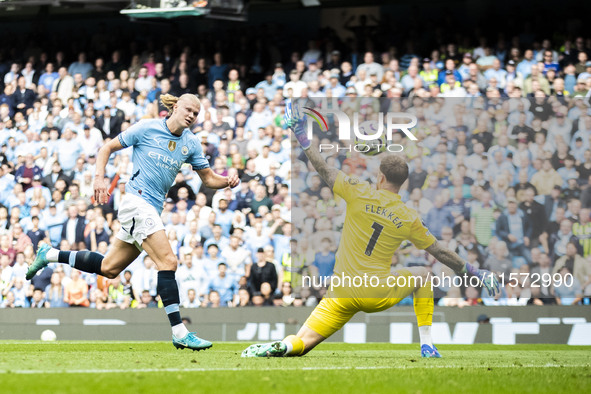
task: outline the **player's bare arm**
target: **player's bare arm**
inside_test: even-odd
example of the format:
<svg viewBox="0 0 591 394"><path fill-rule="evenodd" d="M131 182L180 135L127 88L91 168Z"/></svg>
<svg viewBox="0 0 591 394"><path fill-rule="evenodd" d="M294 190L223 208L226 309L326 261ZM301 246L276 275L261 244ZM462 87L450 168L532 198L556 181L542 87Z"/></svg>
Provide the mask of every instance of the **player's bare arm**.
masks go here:
<svg viewBox="0 0 591 394"><path fill-rule="evenodd" d="M436 241L433 244L425 249L430 254L443 264L449 267L458 275L468 274L479 278L482 284L487 290L488 294L493 297L500 292L500 286L497 278L491 272L481 269L479 269L462 260L460 256L444 247Z"/></svg>
<svg viewBox="0 0 591 394"><path fill-rule="evenodd" d="M107 202L109 197L108 186L104 181L105 169L111 154L124 148L123 147L118 138L114 138L102 147L99 151L97 155L96 169L93 188L95 201L99 204L103 204Z"/></svg>
<svg viewBox="0 0 591 394"><path fill-rule="evenodd" d="M206 187L214 189L221 189L227 187L233 188L237 186L240 181L237 174L231 174L226 177L219 175L215 173L210 168L206 168L197 171L198 174Z"/></svg>
<svg viewBox="0 0 591 394"><path fill-rule="evenodd" d="M306 155L320 176L332 190L338 174L340 170L333 167L329 166L321 155L319 151L313 148L309 148L304 151Z"/></svg>
<svg viewBox="0 0 591 394"><path fill-rule="evenodd" d="M453 270L457 274L461 273L464 266L464 262L459 255L452 251L444 247L436 240L432 245L425 249L425 250L443 264L447 266Z"/></svg>

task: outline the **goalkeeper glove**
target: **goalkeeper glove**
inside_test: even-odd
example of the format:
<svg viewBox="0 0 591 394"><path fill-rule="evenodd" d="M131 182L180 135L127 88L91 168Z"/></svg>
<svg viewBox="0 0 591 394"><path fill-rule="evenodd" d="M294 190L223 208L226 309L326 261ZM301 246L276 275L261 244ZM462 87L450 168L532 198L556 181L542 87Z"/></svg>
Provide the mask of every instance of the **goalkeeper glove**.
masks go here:
<svg viewBox="0 0 591 394"><path fill-rule="evenodd" d="M286 101L286 107L285 111L284 120L287 126L293 131L296 138L299 143L304 150L307 150L311 145L311 143L307 136L306 129L306 115L300 112L299 105L291 100Z"/></svg>
<svg viewBox="0 0 591 394"><path fill-rule="evenodd" d="M478 277L481 283L481 285L485 287L490 297L495 297L500 291L500 286L495 274L489 271L485 270L478 269L470 264L469 263L465 263L461 273L466 273L470 275Z"/></svg>

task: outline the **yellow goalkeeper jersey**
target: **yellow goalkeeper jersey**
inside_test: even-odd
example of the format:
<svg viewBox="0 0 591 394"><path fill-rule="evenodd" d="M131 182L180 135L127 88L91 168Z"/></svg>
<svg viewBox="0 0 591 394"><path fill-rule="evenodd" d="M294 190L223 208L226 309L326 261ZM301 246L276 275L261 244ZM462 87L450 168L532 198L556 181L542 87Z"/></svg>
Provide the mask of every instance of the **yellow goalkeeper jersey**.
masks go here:
<svg viewBox="0 0 591 394"><path fill-rule="evenodd" d="M425 249L434 243L436 239L423 224L418 213L404 204L399 195L386 190L378 190L374 188L367 182L361 182L356 178L347 176L343 172L339 172L333 188L334 192L345 200L347 204L345 221L341 239L336 256L334 275L345 274L351 276L377 276L381 278L389 276L392 257L403 241L408 240L420 249Z"/></svg>

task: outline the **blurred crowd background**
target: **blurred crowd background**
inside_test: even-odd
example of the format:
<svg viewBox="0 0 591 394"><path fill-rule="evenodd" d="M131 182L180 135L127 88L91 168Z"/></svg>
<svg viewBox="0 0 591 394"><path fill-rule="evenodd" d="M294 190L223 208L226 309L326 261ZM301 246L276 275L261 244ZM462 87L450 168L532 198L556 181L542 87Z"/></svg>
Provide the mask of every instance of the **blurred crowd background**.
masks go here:
<svg viewBox="0 0 591 394"><path fill-rule="evenodd" d="M282 118L286 97L356 102L369 118L379 111L396 109L415 113L420 120L413 132L420 140L412 144L398 135L395 142L403 145L412 172L402 194L409 205L418 210L434 235L466 260L505 275L506 284L511 273L570 274L575 278L572 286L535 287L528 279L507 287L501 300L482 299L479 288L439 288L435 295L442 305L588 303L591 292L591 227L590 152L591 36L578 34L583 25L575 19L562 20L549 30L534 30L531 17L502 34L454 30L454 16L445 17L422 37L417 27L402 31L387 20L359 15L343 21L349 39L326 27L310 37L290 36L277 23L255 27L234 24L192 37L175 31L111 29L101 24L92 31L33 29L0 45L0 307L90 307L99 309L158 307L155 263L143 254L118 278L111 281L56 263L29 281L23 279L41 241L64 250L90 249L105 254L119 226L116 212L131 170L131 148L113 154L105 172L112 192L108 205L95 205L92 188L97 149L141 119L166 117L167 112L159 102L160 94L196 93L202 104L195 132L213 169L218 174L238 173L242 182L236 189L215 191L202 187L199 177L188 168L182 170L168 196L162 216L170 242L180 261L177 276L183 307L214 307L316 305L325 289L301 287L303 275L331 275L345 207L321 181L290 139ZM330 163L365 180L375 178L375 164L364 155L347 153L329 158ZM445 269L409 245L394 256L392 267L426 265L438 274ZM334 128L317 138L334 142Z"/></svg>

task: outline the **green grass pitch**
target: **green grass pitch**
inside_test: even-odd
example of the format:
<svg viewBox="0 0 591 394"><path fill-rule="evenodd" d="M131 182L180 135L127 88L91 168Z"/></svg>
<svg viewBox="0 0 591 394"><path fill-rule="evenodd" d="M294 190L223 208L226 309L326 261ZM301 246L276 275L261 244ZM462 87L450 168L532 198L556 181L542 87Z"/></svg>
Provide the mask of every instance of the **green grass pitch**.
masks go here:
<svg viewBox="0 0 591 394"><path fill-rule="evenodd" d="M306 356L300 358L244 359L239 356L248 343L216 343L212 349L199 352L175 350L171 343L159 342L87 342L59 341L51 343L16 341L1 341L0 346L0 393L156 393L274 393L419 393L443 392L458 393L502 393L591 392L591 347L571 347L564 345L526 345L506 346L484 345L441 345L439 349L444 359L420 359L418 345L325 343Z"/></svg>

